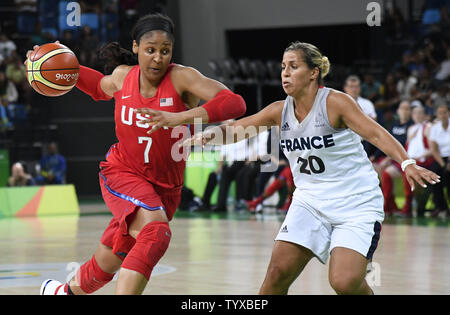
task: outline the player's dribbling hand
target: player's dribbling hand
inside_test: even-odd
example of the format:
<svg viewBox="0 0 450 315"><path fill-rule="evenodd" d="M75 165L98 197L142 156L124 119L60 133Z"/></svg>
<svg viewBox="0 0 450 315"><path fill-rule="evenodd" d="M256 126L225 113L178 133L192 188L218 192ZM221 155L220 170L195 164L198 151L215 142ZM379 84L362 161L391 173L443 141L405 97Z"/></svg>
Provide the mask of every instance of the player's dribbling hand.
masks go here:
<svg viewBox="0 0 450 315"><path fill-rule="evenodd" d="M31 54L38 49L39 49L40 46L39 45L35 45L32 50L28 50L26 54L26 60L24 62L25 66L26 64L26 63ZM61 44L60 43L58 40L54 42L57 44Z"/></svg>
<svg viewBox="0 0 450 315"><path fill-rule="evenodd" d="M431 184L435 184L439 182L440 182L440 176L433 172L417 165L415 164L410 164L412 165L408 165L405 169L405 174L408 182L411 188L411 192L415 190L415 182L416 182L420 185L425 188L427 187L425 181Z"/></svg>
<svg viewBox="0 0 450 315"><path fill-rule="evenodd" d="M182 112L176 113L163 111L155 110L148 108L140 108L133 110L137 113L144 115L149 115L149 118L141 119L139 122L143 124L147 124L152 128L146 134L150 134L154 132L162 127L176 127L184 123Z"/></svg>

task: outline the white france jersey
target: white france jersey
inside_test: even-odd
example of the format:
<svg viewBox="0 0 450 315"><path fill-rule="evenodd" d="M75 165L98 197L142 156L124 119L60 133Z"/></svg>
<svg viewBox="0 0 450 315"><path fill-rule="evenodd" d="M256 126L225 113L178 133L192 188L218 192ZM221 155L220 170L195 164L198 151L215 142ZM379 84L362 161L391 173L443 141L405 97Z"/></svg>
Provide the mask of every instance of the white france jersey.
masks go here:
<svg viewBox="0 0 450 315"><path fill-rule="evenodd" d="M350 129L336 129L332 127L328 119L326 101L331 89L323 87L319 88L313 105L310 111L303 121L299 123L294 113L294 101L292 97L288 96L285 101L282 113L282 119L280 131L280 143L283 151L289 161L296 188L293 196L299 198L305 193L311 196L322 199L334 199L378 189L381 195L378 177L361 143L360 137Z"/></svg>

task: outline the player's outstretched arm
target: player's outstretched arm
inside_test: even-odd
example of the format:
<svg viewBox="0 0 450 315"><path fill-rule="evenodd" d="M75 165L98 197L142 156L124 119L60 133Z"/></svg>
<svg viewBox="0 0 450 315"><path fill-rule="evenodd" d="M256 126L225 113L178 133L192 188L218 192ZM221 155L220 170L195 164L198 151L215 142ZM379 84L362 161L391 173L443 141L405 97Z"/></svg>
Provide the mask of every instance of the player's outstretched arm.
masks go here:
<svg viewBox="0 0 450 315"><path fill-rule="evenodd" d="M125 65L121 65L117 66L111 75L105 75L91 68L80 65L80 73L78 81L76 87L93 98L95 101L104 100L110 100L113 96L115 92L119 91L122 87L123 81L129 70L133 67Z"/></svg>
<svg viewBox="0 0 450 315"><path fill-rule="evenodd" d="M272 126L279 126L281 121L281 114L283 107L284 101L277 101L267 106L256 114L234 121L227 122L219 126L213 128L209 128L202 132L196 134L183 142L183 146L200 145L210 144L213 145L223 145L238 142L246 138L249 138L255 136L259 133L266 130Z"/></svg>
<svg viewBox="0 0 450 315"><path fill-rule="evenodd" d="M136 110L138 113L151 115L151 118L142 121L142 123L147 123L153 128L148 132L151 133L162 127L173 127L184 124L191 124L200 121L203 123L211 123L223 121L230 119L236 118L245 114L246 108L245 102L241 96L230 91L226 86L219 82L203 75L195 69L178 65L172 72L171 76L174 86L180 95L188 94L193 96L198 99L206 101L204 105L192 108L184 112L174 113L152 110L148 108L141 108Z"/></svg>
<svg viewBox="0 0 450 315"><path fill-rule="evenodd" d="M336 127L348 127L382 151L388 156L399 162L413 191L415 187L414 181L426 188L425 182L433 184L439 181L439 176L433 172L416 165L414 160L410 158L401 144L385 129L375 121L363 113L355 101L349 96L343 93L337 92L333 92L328 99L328 108L330 123Z"/></svg>

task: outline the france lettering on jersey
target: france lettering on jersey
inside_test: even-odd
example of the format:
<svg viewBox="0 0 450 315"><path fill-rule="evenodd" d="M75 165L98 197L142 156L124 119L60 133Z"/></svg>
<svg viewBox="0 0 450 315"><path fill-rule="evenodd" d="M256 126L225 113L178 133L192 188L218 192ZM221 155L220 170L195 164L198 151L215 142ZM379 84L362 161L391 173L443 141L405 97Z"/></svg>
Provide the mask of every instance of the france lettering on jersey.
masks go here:
<svg viewBox="0 0 450 315"><path fill-rule="evenodd" d="M350 129L336 129L331 126L328 119L326 101L331 89L324 87L318 90L314 103L310 111L303 121L299 123L294 113L294 101L292 97L288 96L285 101L282 116L280 132L280 144L283 151L289 161L295 184L297 188L293 197L301 198L303 193L322 199L330 199L339 198L368 191L379 188L379 182L378 177L361 143L359 136Z"/></svg>
<svg viewBox="0 0 450 315"><path fill-rule="evenodd" d="M179 137L172 137L172 128L161 128L148 136L149 125L140 122L146 115L135 113L134 109L145 107L162 111L179 112L187 110L185 105L173 86L170 73L174 65L171 64L166 74L161 81L154 97L145 98L140 94L139 85L140 69L138 65L131 69L124 80L122 89L114 94L115 102L115 117L116 133L119 143L112 146L107 156L107 161L129 169L133 173L142 176L151 182L165 188L182 187L185 164L185 160L175 161L172 157L171 152L173 144L182 138L182 133L176 133Z"/></svg>

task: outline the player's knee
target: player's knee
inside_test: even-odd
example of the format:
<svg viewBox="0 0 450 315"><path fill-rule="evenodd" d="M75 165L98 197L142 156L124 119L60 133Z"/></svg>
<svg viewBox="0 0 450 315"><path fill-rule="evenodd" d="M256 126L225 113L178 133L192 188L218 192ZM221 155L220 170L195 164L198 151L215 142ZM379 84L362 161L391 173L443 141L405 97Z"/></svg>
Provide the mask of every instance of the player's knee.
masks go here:
<svg viewBox="0 0 450 315"><path fill-rule="evenodd" d="M358 276L350 274L331 274L329 280L330 284L337 294L341 295L350 294L355 294L361 286L363 279Z"/></svg>
<svg viewBox="0 0 450 315"><path fill-rule="evenodd" d="M292 279L292 273L285 267L281 265L277 264L270 264L270 265L267 272L267 281L274 286L286 286L290 285L293 280Z"/></svg>
<svg viewBox="0 0 450 315"><path fill-rule="evenodd" d="M169 245L171 237L171 231L168 223L166 222L153 221L144 226L136 237L136 243L126 257L121 267L136 271L144 275L148 280L154 267L164 254L166 251Z"/></svg>
<svg viewBox="0 0 450 315"><path fill-rule="evenodd" d="M143 246L144 251L143 254L149 260L153 260L153 255L162 256L168 248L171 238L171 231L168 222L152 222L148 224L141 230L136 239L136 242Z"/></svg>

